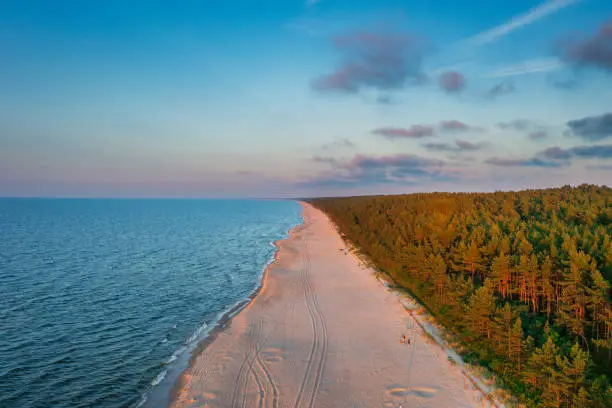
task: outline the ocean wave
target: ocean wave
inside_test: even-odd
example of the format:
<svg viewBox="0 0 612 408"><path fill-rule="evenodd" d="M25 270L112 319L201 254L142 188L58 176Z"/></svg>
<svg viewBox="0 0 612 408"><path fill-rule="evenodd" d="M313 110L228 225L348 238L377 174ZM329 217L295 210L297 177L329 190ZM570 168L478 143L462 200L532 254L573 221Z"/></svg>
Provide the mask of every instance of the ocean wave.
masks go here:
<svg viewBox="0 0 612 408"><path fill-rule="evenodd" d="M156 395L166 397L179 374L188 364L191 353L223 321L241 311L260 287L265 270L275 257L274 242L285 237L288 229L298 223L297 208L282 204L241 202L230 207L210 202L159 202L154 200L110 202L108 201L56 201L49 209L46 202L31 203L32 212L24 219L20 205L0 211L0 223L7 222L8 228L0 230L0 252L11 262L0 261L5 268L0 275L0 331L5 336L0 348L0 401L10 398L21 408L33 408L51 401L58 408L94 406L105 408L144 406L160 407ZM13 234L19 219L25 223L19 234ZM18 394L7 390L26 390ZM158 389L154 397L148 394Z"/></svg>
<svg viewBox="0 0 612 408"><path fill-rule="evenodd" d="M151 383L151 387L152 385L153 387L159 384L163 381L167 374L167 370L163 370L165 371L160 372L153 380Z"/></svg>
<svg viewBox="0 0 612 408"><path fill-rule="evenodd" d="M208 326L205 322L188 338L187 343L188 344L190 344L197 340L198 338L201 334Z"/></svg>

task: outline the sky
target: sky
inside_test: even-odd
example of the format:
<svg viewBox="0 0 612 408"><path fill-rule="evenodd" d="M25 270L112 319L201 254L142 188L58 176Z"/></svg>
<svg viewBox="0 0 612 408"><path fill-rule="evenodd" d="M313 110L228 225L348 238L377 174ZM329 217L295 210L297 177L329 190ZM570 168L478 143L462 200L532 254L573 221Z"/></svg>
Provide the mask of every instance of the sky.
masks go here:
<svg viewBox="0 0 612 408"><path fill-rule="evenodd" d="M181 1L133 0L3 0L0 4L0 196L57 197L292 197L406 193L427 191L488 191L548 187L580 183L612 184L612 4L609 0L418 1L352 0L185 0Z"/></svg>

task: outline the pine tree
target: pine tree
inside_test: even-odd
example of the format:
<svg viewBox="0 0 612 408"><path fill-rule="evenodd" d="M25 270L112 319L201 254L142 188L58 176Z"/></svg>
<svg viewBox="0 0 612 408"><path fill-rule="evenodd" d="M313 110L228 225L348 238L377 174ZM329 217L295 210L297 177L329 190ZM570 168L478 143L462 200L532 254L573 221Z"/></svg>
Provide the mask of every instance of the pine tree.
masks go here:
<svg viewBox="0 0 612 408"><path fill-rule="evenodd" d="M495 306L495 299L492 285L487 281L484 286L477 289L472 295L469 300L467 311L467 319L470 323L470 327L473 333L491 340L492 330L492 316Z"/></svg>
<svg viewBox="0 0 612 408"><path fill-rule="evenodd" d="M463 257L463 266L465 271L470 273L471 278L473 284L474 282L475 274L480 271L482 259L481 256L480 251L475 241L473 241L468 248Z"/></svg>
<svg viewBox="0 0 612 408"><path fill-rule="evenodd" d="M556 364L559 368L555 376L556 384L559 391L562 395L562 397L567 407L587 407L588 395L586 384L586 376L590 361L588 354L576 343L570 351L569 358L562 354L556 355Z"/></svg>
<svg viewBox="0 0 612 408"><path fill-rule="evenodd" d="M528 259L525 272L526 273L527 289L528 298L531 309L533 312L537 312L539 309L539 300L541 281L541 276L540 269L537 258L533 253Z"/></svg>
<svg viewBox="0 0 612 408"><path fill-rule="evenodd" d="M551 313L552 313L555 296L555 290L553 277L552 272L552 264L550 260L550 257L546 257L542 263L541 268L541 280L542 294L544 298L546 312L547 322L550 318Z"/></svg>
<svg viewBox="0 0 612 408"><path fill-rule="evenodd" d="M541 407L560 407L562 398L557 387L553 384L558 376L556 362L556 360L559 350L552 337L548 337L542 348L537 348L527 362L527 366L523 373L524 379L536 390L540 392Z"/></svg>
<svg viewBox="0 0 612 408"><path fill-rule="evenodd" d="M506 299L509 295L509 291L511 280L511 270L510 261L503 251L499 256L495 258L492 264L492 272L491 279L494 283L495 289L501 294L502 298Z"/></svg>
<svg viewBox="0 0 612 408"><path fill-rule="evenodd" d="M515 363L518 371L520 372L522 368L522 361L523 339L523 335L522 322L519 316L514 322L509 334L508 345L508 352L509 360Z"/></svg>
<svg viewBox="0 0 612 408"><path fill-rule="evenodd" d="M569 266L562 283L562 288L558 311L558 322L569 330L575 335L584 339L584 328L586 312L587 298L587 290L584 281L585 275L591 268L590 261L590 257L582 252L576 251L570 252Z"/></svg>
<svg viewBox="0 0 612 408"><path fill-rule="evenodd" d="M596 339L602 338L602 331L605 331L605 309L608 304L607 295L610 289L610 285L596 268L591 271L591 284L589 288L587 288L588 297L587 302L587 307L591 315L592 321L592 330L591 335Z"/></svg>
<svg viewBox="0 0 612 408"><path fill-rule="evenodd" d="M496 309L493 319L493 344L498 353L506 356L510 360L510 335L512 328L512 322L516 316L512 309L510 303L506 302L503 307Z"/></svg>
<svg viewBox="0 0 612 408"><path fill-rule="evenodd" d="M433 258L432 262L432 266L431 281L434 287L435 291L435 295L439 302L443 305L445 304L445 299L447 284L447 277L446 273L447 269L447 266L440 253Z"/></svg>

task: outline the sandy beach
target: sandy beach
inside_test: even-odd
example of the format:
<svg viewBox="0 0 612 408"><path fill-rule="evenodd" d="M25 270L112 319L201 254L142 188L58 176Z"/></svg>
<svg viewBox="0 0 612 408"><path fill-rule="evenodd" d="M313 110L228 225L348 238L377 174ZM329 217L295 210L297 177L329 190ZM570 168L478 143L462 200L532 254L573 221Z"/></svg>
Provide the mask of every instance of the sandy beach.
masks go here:
<svg viewBox="0 0 612 408"><path fill-rule="evenodd" d="M325 214L306 203L302 203L304 223L292 231L289 238L279 243L276 259L267 270L261 291L250 304L230 321L201 352L193 358L189 368L184 372L174 393L172 407L256 407L260 408L301 407L430 407L437 408L482 406L480 392L474 389L459 367L450 363L441 347L428 340L395 294L377 279L373 271L363 266L358 257L349 252L336 230ZM399 341L403 334L408 339L404 344Z"/></svg>

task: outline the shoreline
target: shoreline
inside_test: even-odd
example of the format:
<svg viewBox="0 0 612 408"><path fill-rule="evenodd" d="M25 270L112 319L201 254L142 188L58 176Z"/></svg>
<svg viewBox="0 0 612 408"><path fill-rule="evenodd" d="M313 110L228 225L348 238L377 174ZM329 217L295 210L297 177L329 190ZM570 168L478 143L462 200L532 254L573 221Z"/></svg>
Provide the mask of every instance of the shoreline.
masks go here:
<svg viewBox="0 0 612 408"><path fill-rule="evenodd" d="M280 245L285 241L291 239L292 236L305 226L303 218L301 223L288 230L287 237L277 240L273 244L276 248L273 259L266 266L260 280L259 284L251 295L246 299L233 306L231 309L224 313L211 330L195 347L190 354L187 367L183 369L173 384L165 407L170 407L174 401L178 398L180 391L184 388L185 384L187 371L195 364L197 357L203 353L209 345L213 343L221 333L231 327L232 319L247 308L253 302L266 286L266 280L269 279L269 270L271 266L279 260Z"/></svg>
<svg viewBox="0 0 612 408"><path fill-rule="evenodd" d="M216 340L219 334L231 327L232 319L248 307L265 287L269 269L279 258L279 252L282 242L288 240L304 226L304 219L300 216L301 221L286 232L286 236L270 243L275 249L273 255L264 267L259 277L257 285L249 296L231 305L228 310L222 312L206 333L201 335L194 341L195 345L190 350L186 350L179 356L175 365L161 382L147 390L143 396L145 399L136 404L134 408L149 408L170 407L176 399L185 382L185 375L192 366L199 355L204 352L206 348Z"/></svg>
<svg viewBox="0 0 612 408"><path fill-rule="evenodd" d="M426 334L398 299L397 292L382 285L371 266L365 265L355 253L348 251L349 246L326 215L308 203L297 201L302 207L302 223L291 229L287 238L275 242L277 249L273 260L266 268L260 286L246 303L229 311L193 351L188 365L175 382L169 397L169 406L175 408L191 407L260 406L282 407L287 406L331 407L342 406L386 407L424 403L433 408L482 406L481 393L471 384L466 384L464 373L448 361L443 348L426 340ZM407 329L412 340L407 348L397 340Z"/></svg>

